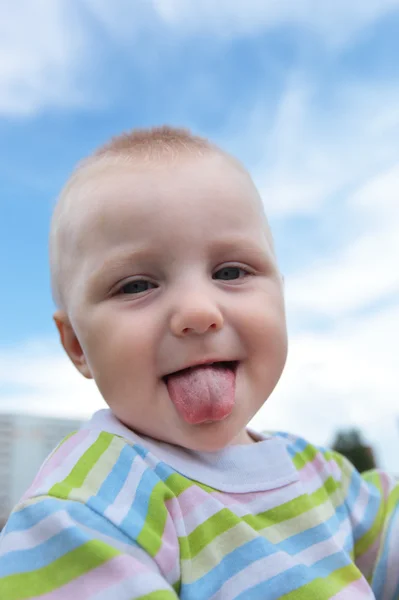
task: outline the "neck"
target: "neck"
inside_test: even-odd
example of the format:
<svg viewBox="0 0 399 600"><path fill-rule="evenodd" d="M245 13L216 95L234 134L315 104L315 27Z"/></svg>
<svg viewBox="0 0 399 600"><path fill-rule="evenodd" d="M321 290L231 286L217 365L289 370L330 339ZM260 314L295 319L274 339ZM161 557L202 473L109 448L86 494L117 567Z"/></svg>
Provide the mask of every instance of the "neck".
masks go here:
<svg viewBox="0 0 399 600"><path fill-rule="evenodd" d="M243 429L232 441L230 445L243 445L252 444L256 442L256 441L250 434L246 429Z"/></svg>

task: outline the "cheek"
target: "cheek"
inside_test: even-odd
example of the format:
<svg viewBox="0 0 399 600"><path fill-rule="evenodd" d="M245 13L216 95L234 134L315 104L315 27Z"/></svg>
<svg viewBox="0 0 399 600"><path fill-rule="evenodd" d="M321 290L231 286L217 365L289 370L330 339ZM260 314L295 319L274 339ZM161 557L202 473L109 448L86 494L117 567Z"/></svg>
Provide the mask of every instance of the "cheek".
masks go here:
<svg viewBox="0 0 399 600"><path fill-rule="evenodd" d="M242 333L248 345L258 352L262 353L262 349L270 352L273 348L277 350L281 347L285 349L287 342L287 335L284 305L281 297L262 296L252 302L247 304L243 313L242 326Z"/></svg>
<svg viewBox="0 0 399 600"><path fill-rule="evenodd" d="M90 328L90 335L86 335L86 344L87 358L89 365L97 384L103 393L107 390L114 390L118 387L125 388L132 385L132 379L138 387L146 374L151 372L156 333L144 322L125 310L125 313L106 318L97 319L97 323L93 322Z"/></svg>

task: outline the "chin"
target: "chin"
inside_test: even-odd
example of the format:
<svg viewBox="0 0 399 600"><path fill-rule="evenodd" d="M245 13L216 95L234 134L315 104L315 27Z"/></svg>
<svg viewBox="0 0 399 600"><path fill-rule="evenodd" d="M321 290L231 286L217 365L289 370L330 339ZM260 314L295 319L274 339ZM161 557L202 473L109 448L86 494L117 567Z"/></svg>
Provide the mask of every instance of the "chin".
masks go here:
<svg viewBox="0 0 399 600"><path fill-rule="evenodd" d="M223 427L223 422L215 422L211 423L205 423L200 425L196 425L191 434L187 439L187 445L184 440L182 445L194 451L205 452L215 452L220 451L232 444L242 429L239 431L233 431L228 427Z"/></svg>

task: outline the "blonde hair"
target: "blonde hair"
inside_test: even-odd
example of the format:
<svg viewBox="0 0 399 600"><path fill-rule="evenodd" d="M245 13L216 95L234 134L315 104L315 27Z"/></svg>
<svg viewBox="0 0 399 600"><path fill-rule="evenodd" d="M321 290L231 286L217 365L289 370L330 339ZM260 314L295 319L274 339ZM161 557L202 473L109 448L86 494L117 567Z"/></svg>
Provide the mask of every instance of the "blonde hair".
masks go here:
<svg viewBox="0 0 399 600"><path fill-rule="evenodd" d="M119 135L113 138L79 163L72 173L57 200L51 221L49 245L51 285L54 302L58 308L66 309L65 283L76 259L68 249L76 231L73 206L78 205L81 216L85 209L84 198L87 192L95 183L96 177L105 170L131 164L137 161L140 165L151 164L165 160L172 161L184 155L201 157L212 152L222 155L242 170L246 172L240 162L207 139L193 134L187 129L163 126L146 129L136 129Z"/></svg>

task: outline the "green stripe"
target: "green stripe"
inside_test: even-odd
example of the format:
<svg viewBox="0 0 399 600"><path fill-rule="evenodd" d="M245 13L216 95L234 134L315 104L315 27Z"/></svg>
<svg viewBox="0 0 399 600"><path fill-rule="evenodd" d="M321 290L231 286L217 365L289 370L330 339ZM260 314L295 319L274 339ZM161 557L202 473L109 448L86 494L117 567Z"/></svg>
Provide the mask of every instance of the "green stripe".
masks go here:
<svg viewBox="0 0 399 600"><path fill-rule="evenodd" d="M113 435L102 431L96 440L80 458L66 478L62 481L55 484L48 492L49 495L64 499L68 499L69 495L74 488L78 488L82 486L88 474L104 452L108 449L114 437Z"/></svg>
<svg viewBox="0 0 399 600"><path fill-rule="evenodd" d="M179 596L181 587L181 578L174 583L173 584L172 586L177 596Z"/></svg>
<svg viewBox="0 0 399 600"><path fill-rule="evenodd" d="M177 497L181 494L186 490L191 487L196 483L190 480L183 476L178 473L174 473L168 477L165 481L165 485L167 485L169 489L173 492L173 495Z"/></svg>
<svg viewBox="0 0 399 600"><path fill-rule="evenodd" d="M154 558L162 544L162 538L164 531L168 513L164 502L174 497L172 491L161 481L156 484L153 489L150 496L147 513L144 525L137 538L137 543L142 547Z"/></svg>
<svg viewBox="0 0 399 600"><path fill-rule="evenodd" d="M398 509L399 505L399 482L392 490L389 495L387 505L387 519L390 519L395 511Z"/></svg>
<svg viewBox="0 0 399 600"><path fill-rule="evenodd" d="M368 477L368 482L375 486L378 490L381 496L381 500L377 514L373 523L366 533L355 542L355 556L358 557L365 553L373 544L382 531L386 508L386 503L383 498L383 492L378 474L376 473L370 473Z"/></svg>
<svg viewBox="0 0 399 600"><path fill-rule="evenodd" d="M221 534L227 531L239 523L240 519L228 509L224 508L208 519L187 536L183 538L179 538L180 550L180 560L186 560L195 557L199 552L213 541L217 537Z"/></svg>
<svg viewBox="0 0 399 600"><path fill-rule="evenodd" d="M322 454L324 457L326 461L328 461L335 460L336 456L337 453L331 450L327 449L323 449Z"/></svg>
<svg viewBox="0 0 399 600"><path fill-rule="evenodd" d="M305 465L312 461L316 457L319 452L314 446L308 445L303 451L296 453L292 459L293 463L297 470L301 470Z"/></svg>
<svg viewBox="0 0 399 600"><path fill-rule="evenodd" d="M328 600L334 596L350 584L361 578L361 573L352 563L337 570L326 578L316 578L311 582L286 594L279 598L286 600L308 600L312 599L323 600Z"/></svg>
<svg viewBox="0 0 399 600"><path fill-rule="evenodd" d="M266 511L257 515L248 515L241 517L245 522L257 531L261 530L270 526L276 525L285 521L301 515L326 502L337 488L337 484L333 478L329 477L320 488L311 494L304 494L272 509Z"/></svg>
<svg viewBox="0 0 399 600"><path fill-rule="evenodd" d="M176 600L177 598L176 594L174 592L167 590L160 590L138 597L138 600Z"/></svg>
<svg viewBox="0 0 399 600"><path fill-rule="evenodd" d="M121 553L100 540L92 540L66 554L45 567L31 572L14 574L4 577L0 582L2 598L9 600L23 600L49 593L60 588L71 581L98 567Z"/></svg>
<svg viewBox="0 0 399 600"><path fill-rule="evenodd" d="M374 543L378 537L385 529L387 523L391 517L399 502L399 485L395 486L386 499L384 496L383 490L379 473L376 471L371 471L361 476L367 483L376 487L380 493L381 497L381 500L378 512L374 521L370 528L355 544L355 556L358 557L365 553Z"/></svg>

